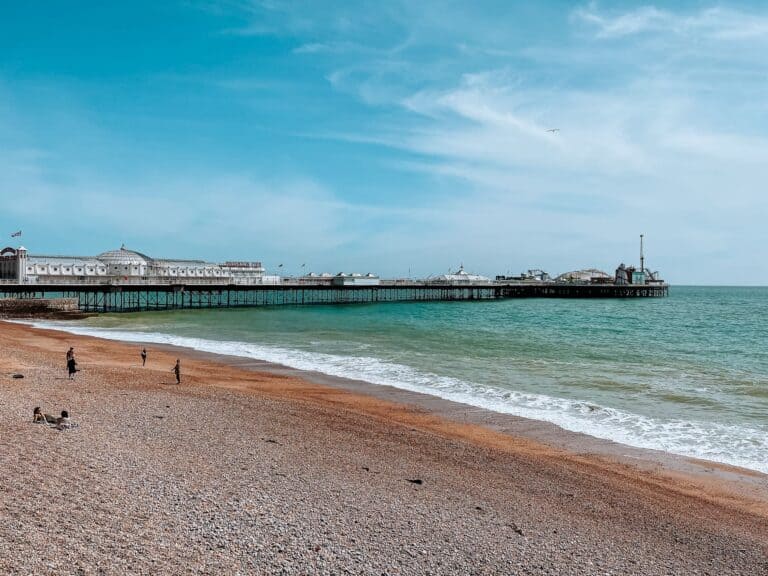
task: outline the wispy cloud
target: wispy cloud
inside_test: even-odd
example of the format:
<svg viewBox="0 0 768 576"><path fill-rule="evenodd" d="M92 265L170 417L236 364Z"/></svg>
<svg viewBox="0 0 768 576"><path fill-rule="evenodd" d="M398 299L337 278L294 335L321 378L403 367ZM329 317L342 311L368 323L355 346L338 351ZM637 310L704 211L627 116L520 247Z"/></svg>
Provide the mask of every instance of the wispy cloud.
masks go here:
<svg viewBox="0 0 768 576"><path fill-rule="evenodd" d="M574 172L633 172L650 168L650 161L646 150L632 139L629 124L638 111L624 108L615 94L611 95L581 93L554 94L504 83L506 72L472 75L455 88L441 92L419 93L403 102L407 108L432 120L427 128L413 132L403 142L418 151L441 157L452 157L462 161L518 169L564 169Z"/></svg>
<svg viewBox="0 0 768 576"><path fill-rule="evenodd" d="M10 225L14 222L26 222L25 231L30 249L37 252L61 249L83 251L109 247L124 242L159 256L222 258L226 255L236 257L264 258L272 265L271 259L312 257L315 262L331 265L337 250L360 239L369 220L381 216L374 209L342 201L315 181L297 178L256 180L249 176L219 176L203 180L178 177L155 177L127 186L88 174L70 173L70 183L51 183L41 168L32 168L34 160L24 162L6 158L1 163L0 188L14 191L26 201L4 204L2 221ZM87 237L86 241L73 244L72 238ZM44 230L48 230L44 244L39 237ZM335 266L343 265L343 256Z"/></svg>
<svg viewBox="0 0 768 576"><path fill-rule="evenodd" d="M607 38L630 35L651 30L657 30L671 27L675 23L670 13L651 7L643 7L627 13L611 16L600 13L594 4L587 8L575 9L574 16L593 26L597 29L598 36Z"/></svg>
<svg viewBox="0 0 768 576"><path fill-rule="evenodd" d="M625 12L614 10L601 10L595 2L585 7L576 9L573 13L574 18L592 27L599 38L616 38L646 33L670 33L681 36L699 36L727 40L739 40L761 38L768 38L768 17L762 14L749 13L721 7L706 8L695 12L674 12L657 8L653 6L644 6Z"/></svg>

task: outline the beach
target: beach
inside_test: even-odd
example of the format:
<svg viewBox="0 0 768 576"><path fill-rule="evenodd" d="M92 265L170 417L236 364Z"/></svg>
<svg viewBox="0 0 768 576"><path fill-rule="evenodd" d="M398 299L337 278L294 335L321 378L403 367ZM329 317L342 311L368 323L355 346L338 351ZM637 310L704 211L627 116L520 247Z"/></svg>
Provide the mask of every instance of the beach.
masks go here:
<svg viewBox="0 0 768 576"><path fill-rule="evenodd" d="M2 322L0 326L0 383L4 400L0 424L5 441L0 449L0 572L13 574L768 574L768 476L753 471L609 443L540 423L399 390L281 368L247 360L152 344L146 368L140 367L141 346ZM54 415L66 409L78 426L65 432L31 422L35 405ZM66 379L64 354L73 345L81 371L72 382ZM182 384L177 386L171 370L177 357L182 361Z"/></svg>

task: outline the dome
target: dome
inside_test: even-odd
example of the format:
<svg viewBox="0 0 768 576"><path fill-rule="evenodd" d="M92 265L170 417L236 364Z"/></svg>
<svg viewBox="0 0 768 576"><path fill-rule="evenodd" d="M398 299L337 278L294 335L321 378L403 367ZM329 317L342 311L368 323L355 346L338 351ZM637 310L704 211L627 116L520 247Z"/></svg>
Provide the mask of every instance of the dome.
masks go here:
<svg viewBox="0 0 768 576"><path fill-rule="evenodd" d="M138 265L148 265L153 260L149 257L136 251L128 250L123 246L117 250L108 251L98 255L97 259L107 264Z"/></svg>
<svg viewBox="0 0 768 576"><path fill-rule="evenodd" d="M465 271L462 264L456 272L451 272L436 277L435 280L439 282L452 282L467 283L474 282L485 283L490 281L490 278L477 274L469 273Z"/></svg>
<svg viewBox="0 0 768 576"><path fill-rule="evenodd" d="M596 280L601 280L605 281L612 280L613 277L607 273L597 269L592 268L573 271L562 274L557 277L555 281L562 282L592 282Z"/></svg>

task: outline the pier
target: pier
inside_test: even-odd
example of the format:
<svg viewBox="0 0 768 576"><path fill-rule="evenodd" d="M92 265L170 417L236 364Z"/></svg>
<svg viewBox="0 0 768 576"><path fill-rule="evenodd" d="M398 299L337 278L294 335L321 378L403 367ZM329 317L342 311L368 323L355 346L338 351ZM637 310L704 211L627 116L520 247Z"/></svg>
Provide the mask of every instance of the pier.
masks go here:
<svg viewBox="0 0 768 576"><path fill-rule="evenodd" d="M641 235L640 269L621 264L614 275L592 268L564 273L553 279L543 270L531 270L519 276L497 276L495 280L465 271L462 264L457 271L423 279L382 279L374 273L311 273L298 277L283 277L268 273L260 261L229 261L218 263L195 260L154 258L123 246L94 256L30 255L24 247L0 249L0 297L5 309L29 309L33 302L54 312L62 303L80 313L103 313L212 308L353 304L391 302L500 300L514 298L619 298L662 297L668 295L668 285L659 278L658 273L645 268Z"/></svg>
<svg viewBox="0 0 768 576"><path fill-rule="evenodd" d="M514 298L619 298L662 297L668 294L668 284L575 284L548 282L526 283L491 283L464 285L451 285L412 281L382 281L379 285L367 286L291 283L254 285L216 284L38 284L0 284L0 299L47 299L64 298L76 300L80 313L107 313L189 309L251 307L269 306L431 301L462 301L495 300Z"/></svg>

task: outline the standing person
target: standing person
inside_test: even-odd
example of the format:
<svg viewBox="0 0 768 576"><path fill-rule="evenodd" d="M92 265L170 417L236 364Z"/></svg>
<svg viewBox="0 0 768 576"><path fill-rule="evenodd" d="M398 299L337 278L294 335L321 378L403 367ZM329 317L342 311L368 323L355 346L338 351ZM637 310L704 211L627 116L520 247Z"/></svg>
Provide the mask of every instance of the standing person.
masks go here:
<svg viewBox="0 0 768 576"><path fill-rule="evenodd" d="M143 348L141 352L142 366L146 366L145 365L147 357L147 353L146 348Z"/></svg>
<svg viewBox="0 0 768 576"><path fill-rule="evenodd" d="M71 355L67 361L67 368L70 380L73 380L75 374L78 370L77 368L77 364L75 360L74 355Z"/></svg>
<svg viewBox="0 0 768 576"><path fill-rule="evenodd" d="M73 347L70 347L66 354L66 360L68 366L70 360L74 358L74 351Z"/></svg>
<svg viewBox="0 0 768 576"><path fill-rule="evenodd" d="M175 374L177 384L180 384L180 373L181 369L180 365L180 361L178 358L174 367L172 370Z"/></svg>

